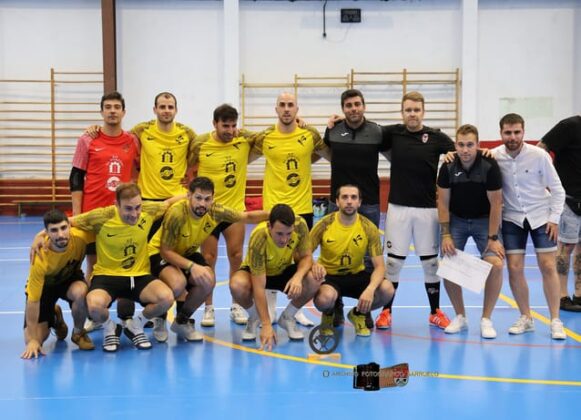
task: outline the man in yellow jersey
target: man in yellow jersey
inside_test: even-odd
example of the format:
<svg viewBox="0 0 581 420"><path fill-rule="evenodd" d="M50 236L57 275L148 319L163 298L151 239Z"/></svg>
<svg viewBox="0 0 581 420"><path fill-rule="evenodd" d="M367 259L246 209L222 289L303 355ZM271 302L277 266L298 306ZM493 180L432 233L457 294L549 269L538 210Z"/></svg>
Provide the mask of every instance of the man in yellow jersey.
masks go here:
<svg viewBox="0 0 581 420"><path fill-rule="evenodd" d="M351 297L358 300L357 305L348 313L348 319L353 323L357 336L370 336L370 331L365 322L365 314L386 304L394 294L393 286L390 281L384 278L385 268L382 255L383 251L379 230L370 220L358 214L358 210L361 204L360 189L356 186L347 184L339 187L336 193L336 203L338 211L328 214L317 223L311 232L311 241L313 250L320 246L321 252L318 261L313 265L311 273L316 281L323 281L314 299L315 306L323 313L321 325L331 327L333 323L335 302L339 296ZM370 257L374 268L371 273L365 270L364 259L367 252Z"/></svg>
<svg viewBox="0 0 581 420"><path fill-rule="evenodd" d="M147 238L154 220L162 217L172 200L161 202L143 202L138 185L127 183L119 185L116 190L116 205L103 208L98 208L75 217L72 221L73 226L96 233L97 262L94 267L93 276L87 299L88 310L92 319L103 324L104 330L103 349L108 352L117 352L120 343L119 339L122 329L138 349L150 349L151 344L143 332L144 318L150 319L166 312L173 303L173 296L171 291L164 283L152 276L148 257ZM134 319L123 320L123 328L110 320L108 308L118 297L140 302L144 307L142 314Z"/></svg>
<svg viewBox="0 0 581 420"><path fill-rule="evenodd" d="M274 126L263 131L256 136L253 152L259 155L264 155L266 162L265 172L263 182L263 198L264 208L268 210L275 204L280 203L289 205L295 213L304 218L309 228L313 226L312 187L312 178L311 171L312 155L316 154L330 160L330 150L325 144L317 130L311 127L302 128L298 126L296 117L299 109L295 95L284 91L277 98L275 110L279 119ZM313 325L311 321L299 312L297 319L302 325ZM273 296L276 303L276 295L269 294L269 301Z"/></svg>
<svg viewBox="0 0 581 420"><path fill-rule="evenodd" d="M253 143L249 136L238 135L237 125L238 113L235 108L224 103L214 110L213 119L214 131L197 136L193 144L193 149L190 153L191 166L198 166L197 175L207 177L213 181L215 189L214 201L238 211L245 211L245 193L248 159ZM245 226L242 222L232 223L223 222L216 227L204 242L202 246L202 253L206 262L214 269L216 264L220 234L224 234L231 275L240 268L245 234ZM212 302L212 293L206 301L204 315L200 325L207 327L215 326L214 308ZM247 324L247 314L239 304L233 302L230 311L230 317L237 324Z"/></svg>
<svg viewBox="0 0 581 420"><path fill-rule="evenodd" d="M248 310L249 316L246 328L242 335L242 340L255 340L258 323L262 324L260 336L261 348L270 351L276 342L276 335L272 327L272 321L267 306L266 289L282 291L291 300L279 318L278 324L286 330L290 340L302 340L305 334L296 327L295 314L313 297L319 286L319 282L315 281L308 273L312 265L312 255L308 235L308 228L304 219L294 213L290 206L283 204L276 204L271 210L268 222L259 224L253 231L249 241L247 254L240 270L233 275L230 281L230 287L233 298Z"/></svg>
<svg viewBox="0 0 581 420"><path fill-rule="evenodd" d="M24 359L36 358L43 354L42 345L49 335L49 329L53 328L58 340L64 340L68 332L68 328L64 320L60 306L55 304L59 298L67 301L71 307L74 325L71 341L78 345L81 350L91 350L95 347L83 328L87 313L85 298L88 290L81 267L82 262L85 255L86 245L95 239L91 235L79 230L72 229L66 216L61 210L52 210L44 214L45 233L48 237L48 246L41 250L31 265L26 286L26 302L24 335L26 347L21 356Z"/></svg>
<svg viewBox="0 0 581 420"><path fill-rule="evenodd" d="M176 298L187 290L186 300L178 307L176 318L171 327L178 337L187 341L200 341L203 337L201 333L195 330L194 324L190 318L193 313L212 292L215 285L215 273L199 252L199 247L211 234L216 227L223 223L258 223L268 218L268 211L241 212L214 202L214 184L208 177L197 177L190 183L187 198L178 202L167 211L161 228L150 241L149 250L151 258L152 273L157 276L171 288ZM164 319L155 318L154 336L159 342L167 341L167 332Z"/></svg>

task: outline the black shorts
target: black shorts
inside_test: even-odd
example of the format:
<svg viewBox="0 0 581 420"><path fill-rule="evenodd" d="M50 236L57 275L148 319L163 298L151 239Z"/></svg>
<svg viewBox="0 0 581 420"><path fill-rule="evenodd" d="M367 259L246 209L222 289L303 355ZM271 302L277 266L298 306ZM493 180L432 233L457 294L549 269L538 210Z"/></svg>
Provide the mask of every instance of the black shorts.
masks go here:
<svg viewBox="0 0 581 420"><path fill-rule="evenodd" d="M55 310L54 312L55 305L59 299L65 300L69 305L69 309L73 302L67 298L67 293L70 287L74 282L79 281L84 283L84 274L79 270L71 280L52 286L44 285L40 300L40 308L38 322L39 323L47 322L50 329L54 325ZM25 314L24 326L26 329L26 316ZM26 300L28 303L28 296Z"/></svg>
<svg viewBox="0 0 581 420"><path fill-rule="evenodd" d="M163 259L162 258L160 253L150 256L150 264L151 270L153 275L159 278L161 271L168 266L171 266L171 264ZM203 266L210 266L205 260L202 254L197 252L190 256L185 256L183 257L191 261L196 264ZM188 278L190 274L187 270L181 269L182 273Z"/></svg>
<svg viewBox="0 0 581 420"><path fill-rule="evenodd" d="M137 276L121 276L99 275L93 276L89 292L95 290L100 289L105 291L111 296L112 302L119 298L126 298L138 302L144 306L150 302L142 302L139 297L144 288L157 278L148 273L147 275Z"/></svg>
<svg viewBox="0 0 581 420"><path fill-rule="evenodd" d="M265 289L270 289L275 290L284 291L285 287L288 282L296 272L297 268L296 264L292 264L285 269L281 274L273 276L266 276L266 282ZM242 270L250 273L250 268L247 266L241 266L240 270Z"/></svg>
<svg viewBox="0 0 581 420"><path fill-rule="evenodd" d="M86 255L96 255L96 242L91 242L93 243L88 243L86 246Z"/></svg>
<svg viewBox="0 0 581 420"><path fill-rule="evenodd" d="M326 275L323 285L329 285L336 289L339 295L358 299L365 289L369 286L371 274L365 271L361 271L357 273L341 275Z"/></svg>
<svg viewBox="0 0 581 420"><path fill-rule="evenodd" d="M312 213L308 213L306 214L300 214L300 215L305 221L308 227L309 231L312 229L313 225L313 218L314 214Z"/></svg>
<svg viewBox="0 0 581 420"><path fill-rule="evenodd" d="M220 238L220 234L227 229L232 225L232 223L226 222L221 222L221 223L217 225L211 233L211 235L218 239Z"/></svg>

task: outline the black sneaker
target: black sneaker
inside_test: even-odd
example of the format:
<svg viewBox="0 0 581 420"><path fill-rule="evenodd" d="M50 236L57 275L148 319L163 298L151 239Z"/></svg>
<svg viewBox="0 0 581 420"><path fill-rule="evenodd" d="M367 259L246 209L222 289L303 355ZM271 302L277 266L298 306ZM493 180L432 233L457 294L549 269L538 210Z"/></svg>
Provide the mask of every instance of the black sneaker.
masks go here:
<svg viewBox="0 0 581 420"><path fill-rule="evenodd" d="M574 296L572 300L570 297L566 296L567 297L562 297L560 300L560 310L572 312L581 312L581 298Z"/></svg>
<svg viewBox="0 0 581 420"><path fill-rule="evenodd" d="M344 304L342 298L343 297L338 297L337 301L336 299L334 310L333 327L338 327L344 325L345 321L344 311L343 313Z"/></svg>
<svg viewBox="0 0 581 420"><path fill-rule="evenodd" d="M372 329L374 328L374 322L371 315L371 312L369 312L365 314L365 323L367 328L371 330Z"/></svg>

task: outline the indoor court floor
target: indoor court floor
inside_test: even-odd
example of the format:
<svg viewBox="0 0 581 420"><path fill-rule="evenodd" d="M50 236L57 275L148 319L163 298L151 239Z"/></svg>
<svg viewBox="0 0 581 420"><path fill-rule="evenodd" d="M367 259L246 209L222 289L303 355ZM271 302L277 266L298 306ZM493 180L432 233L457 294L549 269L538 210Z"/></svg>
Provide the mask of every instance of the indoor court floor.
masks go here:
<svg viewBox="0 0 581 420"><path fill-rule="evenodd" d="M278 345L270 352L258 351L256 344L240 342L242 328L229 321L230 296L227 284L228 266L222 243L217 271L218 284L215 291L216 328L204 328L204 343L177 342L173 332L166 344L154 344L150 351L137 351L125 337L118 353L110 354L101 351L102 331L90 333L97 347L93 352L82 352L68 339L59 343L52 335L44 345L47 355L36 360L23 360L19 357L24 348L22 333L25 282L28 270L28 251L33 235L43 227L40 217L0 217L0 391L0 411L2 419L58 419L245 418L431 418L541 418L554 419L578 416L581 397L581 314L560 312L569 336L563 341L551 341L540 275L532 249L527 250L526 270L537 331L519 336L508 336L507 329L518 317L505 274L503 290L492 318L499 335L495 340L481 339L479 329L482 295L464 292L470 326L467 331L453 336L427 324L429 309L419 260L411 255L406 262L394 307L392 330L373 332L370 338L356 337L349 322L340 331L339 358L312 359L308 342L289 342L285 330L277 329ZM372 392L353 389L352 366L371 362L384 367L407 362L411 373L408 385ZM449 316L454 316L442 286L442 307ZM321 315L311 306L305 312L317 325ZM278 299L279 314L288 302L280 293ZM65 304L65 319L71 324L70 312ZM353 306L354 300L345 299L346 306ZM201 316L199 311L194 316L199 323Z"/></svg>

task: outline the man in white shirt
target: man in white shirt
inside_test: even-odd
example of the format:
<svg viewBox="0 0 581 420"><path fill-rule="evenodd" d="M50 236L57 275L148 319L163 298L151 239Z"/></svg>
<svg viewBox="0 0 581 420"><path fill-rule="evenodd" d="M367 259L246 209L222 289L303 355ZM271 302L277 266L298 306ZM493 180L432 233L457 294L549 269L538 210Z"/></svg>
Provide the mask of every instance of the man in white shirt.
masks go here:
<svg viewBox="0 0 581 420"><path fill-rule="evenodd" d="M500 132L503 144L492 151L501 169L503 181L503 198L504 202L502 232L508 262L509 280L511 290L521 313L520 317L508 330L510 334L520 334L534 330L534 322L530 313L529 292L524 273L524 262L526 243L529 232L534 245L539 268L542 274L543 286L549 309L551 321L551 335L553 339L565 339L566 335L562 323L559 318L559 279L556 267L556 255L559 218L563 210L565 193L557 173L547 152L524 142L524 120L519 114L506 114L500 121Z"/></svg>

